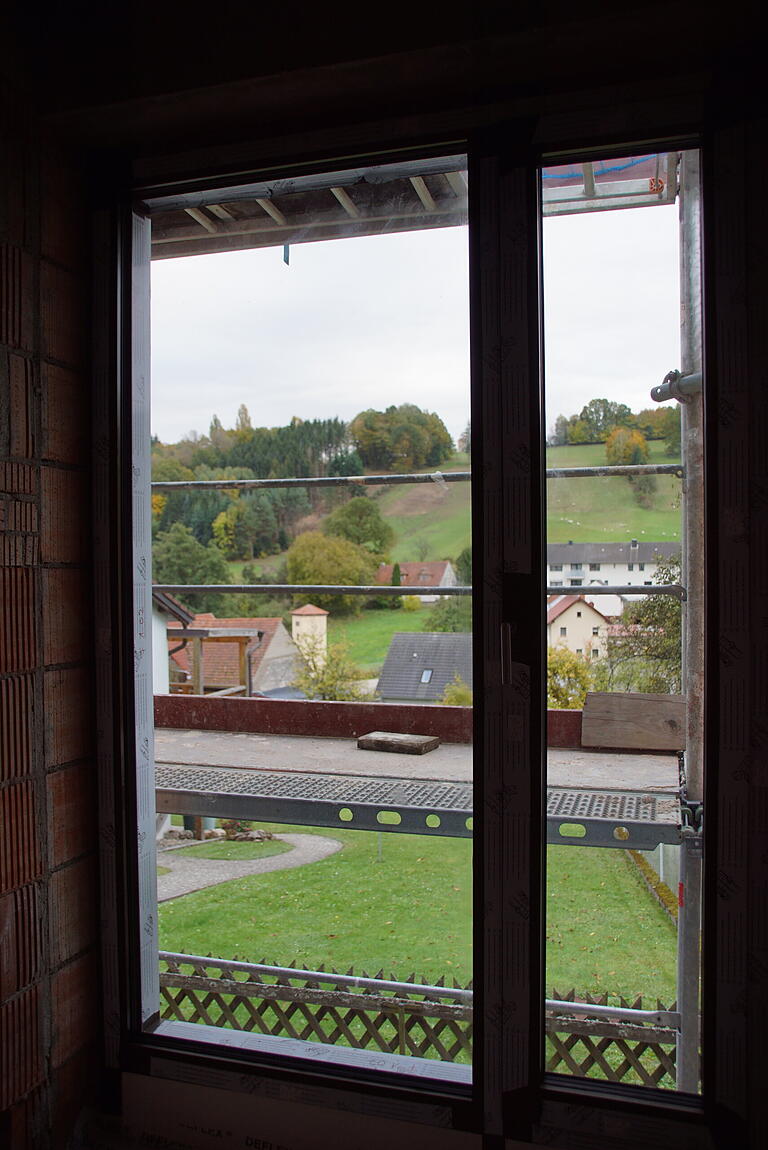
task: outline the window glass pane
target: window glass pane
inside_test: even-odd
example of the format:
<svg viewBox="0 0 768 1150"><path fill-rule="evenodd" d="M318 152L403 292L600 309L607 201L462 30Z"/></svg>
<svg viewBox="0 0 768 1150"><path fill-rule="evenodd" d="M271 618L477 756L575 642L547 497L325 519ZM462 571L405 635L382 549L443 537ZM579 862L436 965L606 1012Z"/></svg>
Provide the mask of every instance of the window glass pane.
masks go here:
<svg viewBox="0 0 768 1150"><path fill-rule="evenodd" d="M571 582L572 594L551 594L548 613L548 707L580 713L578 722L549 723L547 833L546 1069L648 1087L696 1092L699 1088L698 962L700 941L702 617L703 590L701 334L698 153L673 153L547 167L542 173L547 427L547 565L565 563L587 575ZM634 571L644 575L632 589Z"/></svg>
<svg viewBox="0 0 768 1150"><path fill-rule="evenodd" d="M162 1017L260 1034L449 1063L466 1082L471 1061L472 596L466 160L461 156L294 180L237 191L188 210L158 207L153 216L153 496L161 1004ZM223 978L229 992L211 1000L200 980Z"/></svg>

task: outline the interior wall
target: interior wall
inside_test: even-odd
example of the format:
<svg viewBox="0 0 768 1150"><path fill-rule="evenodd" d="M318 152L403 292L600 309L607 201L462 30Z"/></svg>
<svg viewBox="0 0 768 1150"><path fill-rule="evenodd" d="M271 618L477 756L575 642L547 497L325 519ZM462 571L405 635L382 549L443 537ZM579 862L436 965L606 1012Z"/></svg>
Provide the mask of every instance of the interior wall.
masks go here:
<svg viewBox="0 0 768 1150"><path fill-rule="evenodd" d="M99 982L92 644L95 631L88 561L90 529L88 224L79 159L40 143L29 117L31 97L0 83L0 1063L0 1146L17 1150L66 1145L79 1112L98 1082ZM222 135L247 140L325 121L326 131L372 140L370 122L392 110L417 138L427 138L434 124L471 123L464 111L474 98L488 102L484 119L501 115L499 102L513 92L518 114L528 100L561 110L566 129L578 119L586 136L636 137L644 128L648 98L669 110L671 130L697 121L698 105L689 115L679 59L695 65L701 22L682 39L670 33L670 5L650 4L627 29L601 22L598 37L582 22L549 41L522 37L517 56L501 45L484 73L483 58L458 45L425 76L414 62L372 67L360 59L360 43L349 54L356 64L326 77L328 103L313 105L309 79L297 86L289 75L244 97L233 90L197 107L192 95L126 110L110 106L110 54L102 53L96 76L84 69L85 39L65 8L69 52L59 51L41 100L55 110L55 91L74 77L62 104L100 107L98 117L59 122L60 131L80 131L106 153L119 137L132 150L190 149ZM725 987L718 1001L720 1035L727 1033L730 1073L713 1091L726 1133L748 1113L757 1127L765 1043L766 922L768 854L756 845L748 857L739 849L748 830L756 843L768 806L765 778L766 614L763 604L767 457L762 444L765 390L753 387L766 371L763 182L755 177L747 140L738 154L722 153L731 175L724 183L720 273L736 301L748 299L749 323L736 351L747 349L736 370L721 369L734 388L717 409L723 436L731 437L733 464L722 471L719 504L726 510L720 585L739 589L729 600L743 614L726 618L712 641L729 676L729 725L720 730L719 705L712 708L711 743L725 752L715 765L734 805L750 787L753 822L726 821L736 845L708 869L714 899L732 908L727 938L708 940L707 960ZM153 81L130 76L124 45L119 58L133 96L237 77L220 64L206 72L209 45L206 24L192 25L196 53L185 62L163 53L162 37L153 40ZM649 78L637 111L598 92L608 67L615 81L628 73ZM725 222L734 187L749 197L749 236L732 235ZM306 34L300 48L266 58L263 73L310 63L313 45ZM551 1144L566 1145L573 1115L565 1099ZM53 25L36 68L41 77L58 46ZM562 96L577 73L591 92ZM765 138L765 122L758 121L749 139ZM12 71L22 72L31 54L17 56ZM749 922L750 958L739 949ZM649 10L664 35L646 30ZM726 86L711 84L712 99L719 103ZM399 32L392 43L412 47Z"/></svg>
<svg viewBox="0 0 768 1150"><path fill-rule="evenodd" d="M0 1145L18 1150L45 1144L49 1134L62 1146L92 1085L99 1004L97 849L91 647L94 625L90 593L89 378L87 321L89 248L84 200L75 173L62 154L41 145L27 116L27 100L0 86L0 564L0 1064Z"/></svg>

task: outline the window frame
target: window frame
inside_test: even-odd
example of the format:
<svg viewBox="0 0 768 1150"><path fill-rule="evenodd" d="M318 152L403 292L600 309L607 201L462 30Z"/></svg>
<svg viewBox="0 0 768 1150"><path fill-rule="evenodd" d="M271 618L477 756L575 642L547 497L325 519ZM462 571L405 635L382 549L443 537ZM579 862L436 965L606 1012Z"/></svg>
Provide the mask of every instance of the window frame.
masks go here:
<svg viewBox="0 0 768 1150"><path fill-rule="evenodd" d="M191 1063L275 1077L289 1086L318 1085L317 1067L258 1060L191 1041L183 1046L137 1030L136 991L141 931L126 912L137 892L132 667L135 652L130 587L131 452L130 379L134 352L129 304L134 286L131 260L134 196L144 190L121 178L109 189L108 206L95 214L94 364L95 506L108 513L97 521L95 565L98 610L104 608L111 627L98 633L100 680L96 699L102 718L99 746L108 1063L114 1068L152 1074L154 1063L166 1061L165 1074ZM716 875L742 874L747 863L738 836L718 818L718 798L732 812L745 811L745 797L735 774L708 772L706 790L710 818L705 862L704 1075L702 1100L664 1095L540 1073L532 1063L541 1043L539 977L513 980L517 989L526 981L529 1025L521 1030L526 1072L499 1078L505 1041L500 1024L510 1006L509 981L488 991L489 971L497 960L490 939L506 938L504 917L491 897L490 930L478 944L479 972L486 990L478 1023L478 1074L471 1098L402 1080L370 1082L338 1069L333 1080L377 1101L383 1094L405 1104L441 1098L451 1109L454 1128L527 1139L542 1130L569 1130L577 1120L583 1145L605 1146L605 1127L619 1112L643 1121L641 1138L667 1137L669 1146L704 1144L721 1122L737 1122L740 1091L728 1062L739 1047L730 1036L746 1033L735 989L717 973L718 956L728 946L731 964L747 945L737 927L749 884L717 888ZM529 421L540 393L536 340L540 330L538 246L539 226L535 171L547 152L531 141L531 126L526 120L504 135L506 147L489 147L485 132L471 148L470 212L477 211L472 277L475 296L486 293L484 311L473 316L473 367L483 378L472 422L492 396L498 401L501 372L482 364L481 356L511 330L526 337L514 367L526 382ZM746 191L733 207L727 164L745 162L745 141L726 125L704 140L687 136L671 146L703 146L705 221L705 352L709 361L710 408L715 405L722 377L747 379L752 345L730 337L746 331L748 308L744 297L732 298L727 290L733 263L728 237L744 226ZM721 563L720 539L733 541L733 532L718 511L725 491L719 461L740 455L752 414L751 401L730 389L731 418L707 423L708 569L712 592L708 609L708 696L729 695L752 674L748 647L723 661L718 639L720 617L730 618L726 593L715 577ZM476 669L481 685L487 672L515 676L504 649L510 599L524 586L529 605L537 575L508 570L497 591L487 596L480 624L483 644ZM480 789L494 850L500 846L500 813L508 813L518 827L532 808L532 785L522 796L506 792L502 764L493 764ZM490 426L477 454L489 467L492 480L472 494L488 528L502 433ZM522 306L512 318L487 300L500 280L501 262L510 256L524 293ZM742 745L726 745L716 706L706 712L707 759L714 762L726 746L725 760L737 766ZM526 899L511 912L530 959L541 941ZM492 741L499 689L495 683L480 723L479 762ZM528 845L524 886L541 897L540 836ZM535 635L522 616L523 645L534 666L545 629ZM608 148L578 148L579 130L557 157L605 155ZM532 466L522 476L534 505L543 470ZM748 541L736 540L735 562L747 568L752 560ZM727 228L716 214L726 204L732 209ZM747 281L746 256L738 253L739 270ZM477 258L481 245L486 261L481 278ZM537 571L545 571L544 551L540 546ZM531 447L530 422L521 438ZM478 583L483 576L484 558L478 559ZM538 740L526 729L533 750Z"/></svg>

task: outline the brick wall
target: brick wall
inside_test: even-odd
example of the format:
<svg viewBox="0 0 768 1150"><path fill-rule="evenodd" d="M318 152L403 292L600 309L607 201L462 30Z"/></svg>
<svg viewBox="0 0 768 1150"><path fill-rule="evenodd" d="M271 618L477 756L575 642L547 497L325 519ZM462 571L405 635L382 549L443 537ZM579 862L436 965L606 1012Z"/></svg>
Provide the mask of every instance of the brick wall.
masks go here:
<svg viewBox="0 0 768 1150"><path fill-rule="evenodd" d="M60 154L40 143L26 117L23 101L0 83L0 615L0 1066L0 1146L64 1146L92 1082L99 1007L98 906L93 735L89 545L90 530L87 284L88 252L82 191Z"/></svg>

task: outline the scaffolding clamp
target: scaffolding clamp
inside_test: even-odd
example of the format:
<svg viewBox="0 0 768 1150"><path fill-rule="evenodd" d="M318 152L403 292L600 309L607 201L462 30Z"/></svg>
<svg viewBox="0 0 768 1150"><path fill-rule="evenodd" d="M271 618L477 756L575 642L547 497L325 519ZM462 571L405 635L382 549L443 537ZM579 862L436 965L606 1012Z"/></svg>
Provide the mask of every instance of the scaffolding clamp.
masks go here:
<svg viewBox="0 0 768 1150"><path fill-rule="evenodd" d="M666 374L661 384L651 389L651 398L656 402L662 402L672 399L685 404L691 396L700 392L702 387L702 372L695 372L684 376L679 370L673 369Z"/></svg>
<svg viewBox="0 0 768 1150"><path fill-rule="evenodd" d="M687 842L690 849L697 854L701 854L704 816L704 809L703 802L682 797L680 804L681 818L682 822L681 833L683 840Z"/></svg>

